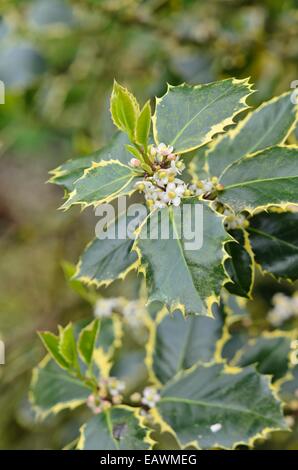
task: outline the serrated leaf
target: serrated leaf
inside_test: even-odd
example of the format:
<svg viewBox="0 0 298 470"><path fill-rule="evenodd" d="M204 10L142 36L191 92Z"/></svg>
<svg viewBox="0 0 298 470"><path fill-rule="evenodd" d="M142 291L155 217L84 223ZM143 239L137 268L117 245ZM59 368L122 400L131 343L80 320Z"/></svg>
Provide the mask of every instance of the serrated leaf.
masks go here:
<svg viewBox="0 0 298 470"><path fill-rule="evenodd" d="M151 124L151 110L150 103L151 102L147 101L140 113L137 119L136 128L136 142L143 146L146 150L147 146L150 132Z"/></svg>
<svg viewBox="0 0 298 470"><path fill-rule="evenodd" d="M280 395L285 402L289 402L293 401L295 405L297 403L298 395L297 391L298 389L298 365L295 365L291 370L287 380L282 383L280 389Z"/></svg>
<svg viewBox="0 0 298 470"><path fill-rule="evenodd" d="M245 99L252 92L247 80L226 79L221 81L192 87L185 84L178 86L169 86L166 94L161 98L156 100L156 110L153 118L154 126L154 137L157 144L163 142L174 147L176 153L184 153L203 145L211 140L214 135L223 131L225 126L233 123L233 116L246 108Z"/></svg>
<svg viewBox="0 0 298 470"><path fill-rule="evenodd" d="M256 208L275 204L284 206L287 202L298 203L298 192L297 188L298 178L298 148L295 147L277 146L262 151L251 156L246 157L231 165L227 169L222 175L220 181L224 186L224 190L220 192L218 198L222 203L227 204L236 211L240 211L245 209L252 210Z"/></svg>
<svg viewBox="0 0 298 470"><path fill-rule="evenodd" d="M82 427L79 442L77 448L81 450L145 450L151 448L148 438L148 429L141 425L133 408L125 407L113 407L94 417Z"/></svg>
<svg viewBox="0 0 298 470"><path fill-rule="evenodd" d="M131 251L133 244L133 240L128 237L122 238L117 236L119 227L129 219L125 213L114 220L109 228L115 228L115 238L95 239L88 245L79 262L75 278L89 285L95 284L98 288L101 285L108 285L119 277L123 278L130 271L136 267L137 257L136 253Z"/></svg>
<svg viewBox="0 0 298 470"><path fill-rule="evenodd" d="M269 374L273 376L273 380L277 380L285 375L288 369L289 363L289 355L291 347L292 338L283 334L274 333L273 335L263 336L250 340L237 354L235 362L239 367L244 367L253 364L257 364L257 370L263 374Z"/></svg>
<svg viewBox="0 0 298 470"><path fill-rule="evenodd" d="M125 88L120 85L114 80L114 84L110 102L110 106L112 118L115 125L121 130L127 133L132 141L134 141L136 124L138 116L140 111L139 106L134 96Z"/></svg>
<svg viewBox="0 0 298 470"><path fill-rule="evenodd" d="M44 331L46 332L40 332L38 333L45 347L50 354L51 356L56 362L59 366L65 369L68 369L69 365L67 361L63 356L61 353L59 345L60 341L59 337L50 332Z"/></svg>
<svg viewBox="0 0 298 470"><path fill-rule="evenodd" d="M167 383L171 379L180 371L187 369L199 362L208 362L212 360L214 356L217 341L221 337L223 326L223 310L216 305L213 309L214 318L210 318L201 316L191 316L184 318L180 311L175 311L172 315L168 315L167 312L162 312L158 317L154 326L154 338L151 339L150 350L152 349L152 358L150 352L148 359L155 377L163 384Z"/></svg>
<svg viewBox="0 0 298 470"><path fill-rule="evenodd" d="M239 371L226 369L223 364L214 364L208 366L198 365L190 371L179 375L161 391L161 399L157 404L157 408L162 418L175 432L180 442L184 446L190 443L196 443L202 448L222 447L231 448L239 443L249 444L252 439L261 433L276 429L282 429L286 428L282 415L280 403L276 398L270 388L268 377L263 376L250 367Z"/></svg>
<svg viewBox="0 0 298 470"><path fill-rule="evenodd" d="M124 146L130 142L126 134L118 132L108 145L90 155L70 160L49 173L52 174L50 182L64 187L67 191L71 192L74 188L74 182L83 176L84 170L85 170L91 167L93 162L98 162L102 160L106 161L109 160L117 160L124 164L128 164L131 158L130 154Z"/></svg>
<svg viewBox="0 0 298 470"><path fill-rule="evenodd" d="M70 322L65 328L59 326L59 350L61 354L67 363L69 368L79 370L78 357L75 338L74 333L73 326Z"/></svg>
<svg viewBox="0 0 298 470"><path fill-rule="evenodd" d="M207 309L219 293L225 274L221 264L223 260L223 242L230 238L222 226L222 218L212 211L209 206L193 199L185 200L181 206L177 208L173 207L162 209L163 215L168 211L170 235L169 239L155 238L150 237L150 230L158 234L159 220L159 211L153 212L150 217L150 224L144 225L137 240L137 247L142 266L146 272L146 277L149 293L149 301L159 301L163 303L172 311L177 308L181 309L187 314L195 313L200 314L206 313ZM202 226L202 246L197 249L186 249L187 242L181 222L181 211L185 203L193 207L183 215L183 227L191 227L194 222L194 214L193 210L197 204L201 206L204 221L196 221L203 225L195 228L197 235ZM182 235L181 239L173 236Z"/></svg>
<svg viewBox="0 0 298 470"><path fill-rule="evenodd" d="M251 154L271 146L283 143L296 122L297 114L296 106L292 103L290 97L292 92L288 92L263 104L258 108L252 112L233 129L222 136L218 137L207 153L207 157L210 175L219 177L226 167L248 154Z"/></svg>
<svg viewBox="0 0 298 470"><path fill-rule="evenodd" d="M276 276L284 277L295 281L298 277L298 212L262 212L250 218L250 224L248 228L249 238L252 249L255 255L256 262L261 266L263 270L270 272Z"/></svg>
<svg viewBox="0 0 298 470"><path fill-rule="evenodd" d="M94 350L99 331L99 320L94 320L81 330L78 341L78 351L82 360L84 361L87 366L91 365Z"/></svg>
<svg viewBox="0 0 298 470"><path fill-rule="evenodd" d="M30 391L30 397L34 407L40 415L45 416L50 413L57 413L66 408L75 408L85 402L92 391L78 379L74 377L56 365L54 361L45 358L39 366L34 369Z"/></svg>
<svg viewBox="0 0 298 470"><path fill-rule="evenodd" d="M228 291L234 295L245 297L250 297L254 279L254 268L253 261L248 251L241 245L233 240L225 244L225 250L229 256L224 262L224 266L231 280L225 283L224 286Z"/></svg>
<svg viewBox="0 0 298 470"><path fill-rule="evenodd" d="M104 202L109 202L117 197L132 194L136 189L135 184L138 180L135 174L129 166L123 164L116 160L111 160L107 161L102 161L98 163L94 163L89 169L85 170L84 175L74 183L74 189L67 200L60 209L67 209L74 204L80 204L84 207L92 205L96 206Z"/></svg>

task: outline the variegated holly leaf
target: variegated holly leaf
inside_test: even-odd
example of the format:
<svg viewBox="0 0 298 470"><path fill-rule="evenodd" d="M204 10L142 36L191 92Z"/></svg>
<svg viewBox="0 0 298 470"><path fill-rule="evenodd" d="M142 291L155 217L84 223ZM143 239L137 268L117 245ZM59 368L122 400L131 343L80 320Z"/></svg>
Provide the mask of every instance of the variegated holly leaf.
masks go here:
<svg viewBox="0 0 298 470"><path fill-rule="evenodd" d="M249 340L247 344L237 353L234 363L240 367L244 367L255 363L259 372L263 374L269 374L273 376L273 380L277 380L285 375L288 369L292 338L288 335L281 332L274 332L273 334L269 334L253 339Z"/></svg>
<svg viewBox="0 0 298 470"><path fill-rule="evenodd" d="M83 176L84 170L85 170L91 167L93 162L113 160L117 160L124 164L128 164L131 158L131 154L127 150L125 146L130 142L126 134L118 132L112 140L111 143L90 155L85 156L70 160L49 173L52 175L49 181L53 183L64 187L67 191L71 192L74 188L74 182Z"/></svg>
<svg viewBox="0 0 298 470"><path fill-rule="evenodd" d="M116 160L110 160L106 161L101 161L97 163L93 163L91 167L85 170L82 177L75 181L73 190L64 204L62 205L61 209L67 209L74 204L80 204L84 207L92 205L96 206L104 202L109 202L118 197L131 194L136 190L135 185L139 179L133 170L128 166Z"/></svg>
<svg viewBox="0 0 298 470"><path fill-rule="evenodd" d="M135 252L131 251L133 243L133 240L127 236L126 230L131 218L124 213L109 223L108 229L109 233L107 233L106 238L95 238L86 248L78 264L75 278L89 285L94 285L98 287L104 285L108 285L115 280L119 278L123 279L131 270L136 269L137 256ZM121 227L125 229L125 233L120 236L120 231Z"/></svg>
<svg viewBox="0 0 298 470"><path fill-rule="evenodd" d="M228 291L234 295L245 297L250 297L253 286L254 278L254 267L253 260L249 252L239 243L234 241L231 241L225 244L225 250L229 256L229 257L225 259L224 264L225 269L231 280L227 282L223 285Z"/></svg>
<svg viewBox="0 0 298 470"><path fill-rule="evenodd" d="M120 406L111 408L91 418L89 422L82 426L77 449L82 450L144 450L152 448L153 441L149 437L149 429L144 427L140 422L136 411L132 408Z"/></svg>
<svg viewBox="0 0 298 470"><path fill-rule="evenodd" d="M281 386L280 387L280 395L284 401L292 403L296 405L298 401L298 365L296 365L290 370L290 374L287 375L288 380L282 382Z"/></svg>
<svg viewBox="0 0 298 470"><path fill-rule="evenodd" d="M215 134L223 131L226 126L233 123L233 117L238 113L248 107L245 102L251 91L251 87L247 80L228 79L204 85L190 86L183 84L179 86L168 86L167 92L163 97L156 100L156 109L153 118L154 137L157 144L163 142L174 147L176 153L184 153L196 148L210 141Z"/></svg>
<svg viewBox="0 0 298 470"><path fill-rule="evenodd" d="M265 103L252 112L233 129L227 133L217 138L214 144L210 144L210 149L206 152L210 176L218 176L230 165L246 155L251 154L271 146L283 143L293 128L297 119L297 106L293 104L290 98L292 92L288 92Z"/></svg>
<svg viewBox="0 0 298 470"><path fill-rule="evenodd" d="M179 308L186 314L205 314L218 295L225 276L222 264L223 258L223 243L231 237L223 229L222 217L212 211L209 206L194 199L186 199L180 207L169 207L160 211L154 211L143 226L136 241L136 246L141 264L140 269L145 271L149 294L149 301L159 301L163 303L172 311ZM157 235L165 222L169 230L166 237ZM159 223L162 215L163 223ZM183 224L181 215L183 212Z"/></svg>
<svg viewBox="0 0 298 470"><path fill-rule="evenodd" d="M34 408L38 414L44 417L50 413L57 413L62 410L68 408L73 409L85 402L92 390L79 379L71 375L66 371L62 369L52 360L47 356L33 372L32 381L30 389L30 398Z"/></svg>
<svg viewBox="0 0 298 470"><path fill-rule="evenodd" d="M268 431L286 428L281 409L281 405L270 386L269 378L261 375L252 368L233 370L225 369L224 364L214 364L206 366L199 365L187 372L180 374L161 391L161 398L157 405L158 411L163 421L173 429L181 445L185 446L191 443L195 443L202 448L209 448L218 447L231 448L239 444L250 444L255 436L265 435Z"/></svg>
<svg viewBox="0 0 298 470"><path fill-rule="evenodd" d="M268 271L278 277L282 277L294 280L298 279L298 212L272 212L262 212L250 218L248 230L250 243L254 253L256 261L264 271Z"/></svg>
<svg viewBox="0 0 298 470"><path fill-rule="evenodd" d="M284 146L277 146L261 151L254 155L248 156L229 166L223 173L220 179L220 183L224 185L224 190L219 193L218 199L223 203L228 205L236 211L247 210L252 212L255 208L264 207L271 205L284 205L291 202L298 203L298 147Z"/></svg>
<svg viewBox="0 0 298 470"><path fill-rule="evenodd" d="M211 361L214 357L217 342L222 335L224 315L222 306L215 305L213 309L214 318L210 318L202 316L190 316L185 318L179 311L175 311L172 315L168 315L167 311L163 309L158 316L154 324L154 332L148 345L148 351L147 362L155 378L159 383L164 384L173 378L176 373L189 368L200 361L205 362Z"/></svg>

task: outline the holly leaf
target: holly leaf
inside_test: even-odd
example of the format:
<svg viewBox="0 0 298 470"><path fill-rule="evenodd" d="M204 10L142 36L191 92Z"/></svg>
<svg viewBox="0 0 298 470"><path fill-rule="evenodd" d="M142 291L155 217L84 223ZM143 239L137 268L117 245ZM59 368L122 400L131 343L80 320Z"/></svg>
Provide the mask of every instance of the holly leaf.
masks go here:
<svg viewBox="0 0 298 470"><path fill-rule="evenodd" d="M298 175L298 147L287 146L277 146L261 151L256 154L248 156L229 166L223 173L219 182L224 185L224 190L219 193L218 199L223 203L228 205L237 212L245 209L252 212L256 208L264 207L275 204L283 206L290 202L294 203L298 203L298 193L297 189Z"/></svg>
<svg viewBox="0 0 298 470"><path fill-rule="evenodd" d="M151 213L147 223L142 226L134 248L137 250L140 262L139 270L145 272L149 295L149 302L158 301L164 303L171 312L179 308L186 314L206 314L212 303L216 300L223 282L225 275L222 265L223 257L223 243L230 238L222 225L222 217L213 212L207 205L193 199L184 201L180 207L170 207ZM169 236L165 237L152 235L157 235L164 222L169 229ZM191 238L187 230L194 226L191 236L195 237L191 243ZM181 209L183 213L183 225L181 221ZM160 223L160 214L165 218Z"/></svg>
<svg viewBox="0 0 298 470"><path fill-rule="evenodd" d="M123 279L131 271L137 267L137 256L135 252L131 251L133 244L133 239L127 236L119 237L119 228L123 226L127 229L127 223L131 219L124 213L111 222L108 228L110 232L114 231L115 236L107 236L107 238L96 238L88 245L81 258L78 264L76 273L74 277L84 283L90 285L94 285L98 287L105 285L105 287L115 280L119 278Z"/></svg>
<svg viewBox="0 0 298 470"><path fill-rule="evenodd" d="M124 164L128 164L131 158L130 154L124 146L130 142L126 134L118 132L112 140L111 143L90 155L85 156L70 160L50 172L52 175L49 181L50 182L57 185L62 186L69 192L73 191L75 181L82 177L85 170L91 167L93 162L113 160L117 160Z"/></svg>
<svg viewBox="0 0 298 470"><path fill-rule="evenodd" d="M223 131L226 126L233 123L233 117L238 113L248 107L244 101L251 93L251 88L247 80L239 80L229 79L203 85L191 86L184 84L177 86L168 85L168 89L165 95L161 98L157 98L156 103L156 109L153 118L153 124L154 138L156 143L163 142L174 147L176 153L184 153L203 145L211 140L214 135Z"/></svg>
<svg viewBox="0 0 298 470"><path fill-rule="evenodd" d="M137 120L136 127L136 140L139 144L144 146L145 150L147 147L151 125L151 110L150 103L151 102L147 101L140 113Z"/></svg>
<svg viewBox="0 0 298 470"><path fill-rule="evenodd" d="M138 103L133 95L125 88L114 81L114 84L110 102L110 108L112 119L115 125L121 130L127 133L131 141L134 141L135 135L135 130L138 116L140 112Z"/></svg>
<svg viewBox="0 0 298 470"><path fill-rule="evenodd" d="M88 387L80 380L72 376L67 371L63 370L53 361L47 356L33 372L32 381L30 389L30 399L37 413L43 418L50 413L57 413L66 408L73 409L84 403L92 391L89 387Z"/></svg>
<svg viewBox="0 0 298 470"><path fill-rule="evenodd" d="M148 349L147 362L154 377L159 383L164 384L174 377L178 372L189 368L200 361L205 362L211 361L214 357L216 343L222 335L223 327L223 310L216 304L213 309L214 318L210 318L203 316L190 316L185 318L179 311L176 311L170 316L164 308L159 314L153 328L154 333L151 338L148 344Z"/></svg>
<svg viewBox="0 0 298 470"><path fill-rule="evenodd" d="M249 219L249 226L247 229L251 246L254 253L256 262L260 265L263 270L271 273L278 277L282 277L290 279L294 281L298 278L298 212L277 212L271 211L269 212L263 212L255 215Z"/></svg>
<svg viewBox="0 0 298 470"><path fill-rule="evenodd" d="M254 279L254 265L252 257L244 247L239 243L235 241L231 241L225 244L225 250L229 256L229 257L225 259L224 264L225 269L231 280L227 282L223 285L228 291L234 295L249 298L253 287Z"/></svg>
<svg viewBox="0 0 298 470"><path fill-rule="evenodd" d="M152 443L149 437L149 430L141 424L136 412L133 408L118 406L109 409L91 418L89 422L82 426L77 449L82 450L146 450L152 448Z"/></svg>
<svg viewBox="0 0 298 470"><path fill-rule="evenodd" d="M96 206L105 202L109 202L118 197L131 194L136 190L135 185L138 180L137 176L130 167L116 160L110 160L108 161L102 161L98 163L93 163L91 167L84 171L84 175L74 183L74 190L70 193L69 197L61 207L61 209L67 209L74 204L81 204L84 208L92 205Z"/></svg>
<svg viewBox="0 0 298 470"><path fill-rule="evenodd" d="M273 380L277 380L285 375L288 369L289 363L289 356L291 349L292 338L288 335L277 331L251 340L237 353L234 363L240 367L244 367L253 364L257 364L257 370L263 374L269 374L273 376Z"/></svg>
<svg viewBox="0 0 298 470"><path fill-rule="evenodd" d="M87 366L90 366L92 362L93 353L96 345L96 341L99 333L99 320L94 320L81 330L78 340L78 351L82 360L84 361Z"/></svg>
<svg viewBox="0 0 298 470"><path fill-rule="evenodd" d="M73 326L70 322L65 328L59 326L59 350L61 354L66 361L70 369L75 369L79 371L80 370L78 360L78 354L76 346L76 341L75 339Z"/></svg>
<svg viewBox="0 0 298 470"><path fill-rule="evenodd" d="M181 445L185 446L194 443L205 450L215 447L232 448L240 444L251 444L254 438L262 436L270 431L286 428L281 409L281 405L271 388L269 378L261 375L252 368L233 370L225 368L223 364L213 364L208 366L198 365L189 371L180 374L161 391L161 398L157 405L158 411L163 421L173 429Z"/></svg>
<svg viewBox="0 0 298 470"><path fill-rule="evenodd" d="M47 331L43 332L39 332L38 334L42 342L47 350L51 356L61 368L67 369L69 368L69 364L68 362L61 352L60 347L60 338L52 333Z"/></svg>
<svg viewBox="0 0 298 470"><path fill-rule="evenodd" d="M290 132L292 131L297 120L297 108L290 100L291 92L286 93L263 104L258 108L246 116L244 120L240 121L236 127L216 139L207 152L207 156L209 171L210 175L219 177L227 167L244 156L275 145L284 143Z"/></svg>

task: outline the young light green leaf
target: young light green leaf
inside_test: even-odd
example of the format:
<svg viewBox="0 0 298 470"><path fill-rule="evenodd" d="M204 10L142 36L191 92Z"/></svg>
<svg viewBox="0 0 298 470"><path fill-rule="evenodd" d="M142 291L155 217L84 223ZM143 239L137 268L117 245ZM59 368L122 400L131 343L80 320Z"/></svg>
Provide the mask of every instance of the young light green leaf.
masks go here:
<svg viewBox="0 0 298 470"><path fill-rule="evenodd" d="M218 200L228 205L236 211L240 211L246 209L250 211L256 208L265 207L269 205L285 205L290 202L294 203L298 203L298 192L297 188L298 180L298 147L287 146L277 146L261 151L258 153L244 158L229 166L222 175L220 181L224 186L224 190L219 193Z"/></svg>
<svg viewBox="0 0 298 470"><path fill-rule="evenodd" d="M129 407L119 406L107 410L95 416L81 428L81 433L77 448L80 450L144 450L152 448L152 442L149 437L149 429L141 425L135 410Z"/></svg>
<svg viewBox="0 0 298 470"><path fill-rule="evenodd" d="M59 350L61 354L67 362L70 369L74 369L79 371L78 355L77 351L75 338L73 326L70 322L65 328L59 326Z"/></svg>
<svg viewBox="0 0 298 470"><path fill-rule="evenodd" d="M74 188L75 181L82 177L85 170L91 167L93 162L98 162L102 160L106 161L109 160L117 160L124 164L128 164L131 158L130 154L124 146L130 142L127 135L121 132L117 132L115 136L108 145L90 155L85 156L70 160L49 173L52 174L49 182L62 186L68 191L71 192Z"/></svg>
<svg viewBox="0 0 298 470"><path fill-rule="evenodd" d="M137 119L140 112L138 103L133 95L125 88L119 85L115 80L111 97L110 107L112 118L115 125L121 130L127 133L131 141L135 141L135 132Z"/></svg>
<svg viewBox="0 0 298 470"><path fill-rule="evenodd" d="M164 384L174 377L176 373L189 368L200 361L203 362L208 362L213 359L217 342L222 335L223 325L223 311L222 306L215 305L213 309L214 318L210 318L202 316L191 316L184 318L180 311L175 311L171 316L164 310L159 314L154 325L154 332L149 343L147 361L155 377L160 383Z"/></svg>
<svg viewBox="0 0 298 470"><path fill-rule="evenodd" d="M188 199L178 208L161 209L164 217L167 211L169 230L169 238L154 237L150 234L158 234L160 228L159 211L153 212L149 219L149 224L144 224L136 241L136 246L141 263L140 270L145 270L149 293L149 301L159 301L163 303L172 311L179 308L186 314L206 314L218 295L222 285L225 275L222 265L223 257L223 242L231 238L223 228L222 218L211 210L208 205L193 199ZM187 234L185 228L189 228L196 224L196 238L192 235L192 241L189 233ZM183 227L181 216L183 210ZM202 229L201 240L199 234ZM203 210L199 214L198 209Z"/></svg>
<svg viewBox="0 0 298 470"><path fill-rule="evenodd" d="M292 92L288 92L265 103L255 110L248 114L246 118L240 122L237 126L227 133L218 137L207 152L207 157L210 175L215 176L220 176L223 171L230 165L246 155L251 154L274 145L282 144L292 130L297 120L297 107L292 103L290 97Z"/></svg>
<svg viewBox="0 0 298 470"><path fill-rule="evenodd" d="M98 163L94 163L89 169L85 170L84 175L74 183L74 189L70 194L66 202L62 205L61 209L67 209L74 204L80 204L84 207L92 205L96 206L104 202L108 202L120 196L131 194L136 190L135 184L138 180L135 174L129 166L123 164L116 160L111 160L107 161L102 161Z"/></svg>
<svg viewBox="0 0 298 470"><path fill-rule="evenodd" d="M40 332L38 333L45 347L50 354L52 358L56 361L59 366L65 369L69 369L69 364L68 362L61 353L59 346L60 341L59 337L50 332Z"/></svg>
<svg viewBox="0 0 298 470"><path fill-rule="evenodd" d="M282 277L294 280L298 279L298 212L270 212L262 212L250 218L248 230L250 243L255 256L256 262L260 265L263 270L271 273L278 277Z"/></svg>
<svg viewBox="0 0 298 470"><path fill-rule="evenodd" d="M100 326L99 321L96 319L90 323L84 328L81 331L78 340L78 351L81 358L87 366L91 366L93 354L95 348Z"/></svg>
<svg viewBox="0 0 298 470"><path fill-rule="evenodd" d="M153 119L153 123L154 137L157 144L163 142L174 147L175 153L184 153L203 145L210 141L214 135L223 131L226 126L233 123L233 117L238 113L246 108L245 100L251 93L251 87L247 80L226 79L218 82L210 83L205 85L189 86L185 84L178 86L168 86L167 93L156 101L156 109Z"/></svg>
<svg viewBox="0 0 298 470"><path fill-rule="evenodd" d="M286 427L282 414L280 403L271 389L269 378L261 375L252 368L234 370L226 369L223 364L214 364L207 366L199 365L187 372L180 374L161 391L161 399L157 404L157 408L161 417L175 432L180 443L184 446L191 443L195 443L205 450L216 447L232 448L238 444L250 444L254 437L264 435L271 430L285 429Z"/></svg>
<svg viewBox="0 0 298 470"><path fill-rule="evenodd" d="M32 403L38 414L44 417L50 413L55 414L64 409L68 408L73 409L85 402L92 391L81 381L67 373L55 364L55 362L46 357L33 372L32 381L30 389L30 398Z"/></svg>
<svg viewBox="0 0 298 470"><path fill-rule="evenodd" d="M151 124L151 112L150 101L147 101L140 113L137 120L136 129L136 142L141 145L146 149L147 147L150 132Z"/></svg>

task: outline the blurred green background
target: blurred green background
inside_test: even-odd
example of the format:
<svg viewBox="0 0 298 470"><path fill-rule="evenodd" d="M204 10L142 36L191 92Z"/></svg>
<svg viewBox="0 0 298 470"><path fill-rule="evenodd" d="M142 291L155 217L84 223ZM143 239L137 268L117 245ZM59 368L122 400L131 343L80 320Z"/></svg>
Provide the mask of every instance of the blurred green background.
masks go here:
<svg viewBox="0 0 298 470"><path fill-rule="evenodd" d="M31 370L44 354L35 333L39 329L55 329L58 322L64 322L91 314L91 307L73 292L65 279L61 265L62 260L75 262L86 241L93 237L94 215L88 212L81 214L76 209L64 214L57 211L62 195L60 189L46 183L49 170L71 157L90 153L108 140L113 132L108 106L113 78L128 86L142 102L165 91L166 83L178 84L184 81L197 84L232 76L239 78L250 76L258 91L251 101L254 105L290 89L291 82L298 78L298 0L268 0L256 1L228 0L208 1L176 0L23 0L0 0L0 79L6 84L6 102L0 108L0 335L6 346L6 365L0 367L0 448L60 448L75 437L77 425L66 415L48 419L44 424L35 422L27 398ZM265 444L267 448L298 448L298 431L291 436L287 433L277 435ZM272 280L260 279L258 289L260 310L268 308L270 301L262 294L281 290ZM120 287L112 287L113 296Z"/></svg>

